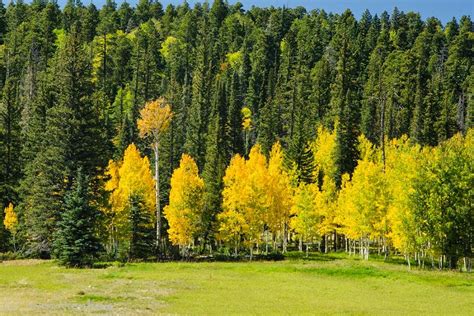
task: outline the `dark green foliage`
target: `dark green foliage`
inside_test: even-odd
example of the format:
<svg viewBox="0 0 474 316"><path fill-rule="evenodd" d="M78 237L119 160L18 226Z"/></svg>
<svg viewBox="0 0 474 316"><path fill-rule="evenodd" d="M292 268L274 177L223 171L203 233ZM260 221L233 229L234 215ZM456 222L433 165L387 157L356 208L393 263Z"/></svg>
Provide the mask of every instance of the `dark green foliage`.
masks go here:
<svg viewBox="0 0 474 316"><path fill-rule="evenodd" d="M341 17L335 36L333 39L333 45L338 59L336 69L336 79L333 84L332 103L332 110L335 115L337 122L337 145L336 162L338 169L338 175L336 181L339 186L341 177L345 173L351 174L355 167L358 159L357 146L357 142L360 111L359 101L360 97L359 93L360 89L359 82L357 78L358 67L357 60L357 43L355 42L356 34L356 22L351 12L347 10Z"/></svg>
<svg viewBox="0 0 474 316"><path fill-rule="evenodd" d="M96 221L98 216L98 210L93 206L88 177L84 176L81 169L77 172L77 177L73 180L73 184L70 190L66 194L64 202L64 209L60 216L54 236L54 255L61 264L71 267L90 267L94 261L100 249L100 245L95 232Z"/></svg>
<svg viewBox="0 0 474 316"><path fill-rule="evenodd" d="M26 244L25 253L30 256L50 257L53 235L59 215L63 210L63 199L67 185L68 169L66 165L66 155L68 144L68 128L72 114L70 109L60 106L55 106L47 111L48 118L44 133L38 135L41 146L41 150L27 164L25 168L25 175L20 188L21 203L19 205L21 231Z"/></svg>
<svg viewBox="0 0 474 316"><path fill-rule="evenodd" d="M143 199L140 195L132 195L129 200L130 206L130 215L131 231L129 255L129 259L147 259L153 252L153 248L149 245L153 245L154 239L154 231L151 218L151 214L145 209Z"/></svg>
<svg viewBox="0 0 474 316"><path fill-rule="evenodd" d="M226 135L227 127L226 98L226 86L221 80L217 86L213 102L213 106L207 134L205 163L204 168L202 173L205 184L204 203L204 226L206 226L204 239L208 240L213 238L213 224L217 215L221 208L221 192L223 184L222 179L224 175L225 167L230 160L230 156L228 138Z"/></svg>

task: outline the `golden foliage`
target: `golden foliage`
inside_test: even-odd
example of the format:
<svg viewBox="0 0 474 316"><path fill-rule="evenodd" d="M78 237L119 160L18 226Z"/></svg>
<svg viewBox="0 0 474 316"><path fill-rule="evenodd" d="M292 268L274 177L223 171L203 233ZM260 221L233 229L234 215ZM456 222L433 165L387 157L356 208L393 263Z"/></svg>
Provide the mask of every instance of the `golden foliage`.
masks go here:
<svg viewBox="0 0 474 316"><path fill-rule="evenodd" d="M142 195L146 210L149 211L152 217L154 216L155 204L155 182L151 174L150 163L147 157L141 157L140 153L135 145L131 144L125 151L123 161L119 162L110 161L107 171L109 178L105 185L106 190L111 192L109 200L111 208L105 212L114 219L112 225L119 229L119 235L121 230L125 233L129 227L130 209L130 198L134 195Z"/></svg>
<svg viewBox="0 0 474 316"><path fill-rule="evenodd" d="M387 183L392 198L388 210L387 218L390 226L390 230L388 236L394 247L404 252L411 251L415 246L415 235L414 216L410 204L410 196L413 192L413 181L417 174L417 171L421 166L423 159L423 153L420 146L411 144L407 136L403 136L402 138L393 140L388 143L386 147L386 173Z"/></svg>
<svg viewBox="0 0 474 316"><path fill-rule="evenodd" d="M274 233L280 232L283 234L289 223L289 219L292 203L293 189L292 191L290 176L284 167L284 159L281 144L278 142L273 145L270 155L268 166L268 181L266 182L267 192L270 201L268 213L268 217L266 223Z"/></svg>
<svg viewBox="0 0 474 316"><path fill-rule="evenodd" d="M251 150L247 161L239 155L233 157L224 177L223 204L223 213L219 214L218 219L220 224L218 238L223 241L236 243L242 235L246 244L250 246L258 241L267 226L274 235L283 234L289 223L289 215L291 207L292 192L289 175L283 168L283 155L280 143L278 143L273 146L268 164L266 158L262 153L259 145L255 145Z"/></svg>
<svg viewBox="0 0 474 316"><path fill-rule="evenodd" d="M174 245L187 246L192 244L197 235L202 230L202 224L204 181L199 177L197 165L191 156L183 154L180 162L180 166L173 173L171 180L171 187L169 200L169 204L164 209L164 214L169 223L169 227L168 231L170 240Z"/></svg>
<svg viewBox="0 0 474 316"><path fill-rule="evenodd" d="M251 129L252 125L252 120L251 118L252 114L251 110L247 107L243 107L241 111L243 117L242 126L244 130L248 132Z"/></svg>
<svg viewBox="0 0 474 316"><path fill-rule="evenodd" d="M301 184L295 189L294 200L291 210L291 218L290 225L296 234L296 235L300 237L302 241L312 241L320 238L321 215L318 212L316 205L317 196L320 192L315 184Z"/></svg>
<svg viewBox="0 0 474 316"><path fill-rule="evenodd" d="M14 207L12 203L9 203L9 204L4 210L5 215L3 225L4 223L5 228L13 234L15 234L17 229L18 221L18 220L17 216L14 210Z"/></svg>
<svg viewBox="0 0 474 316"><path fill-rule="evenodd" d="M158 139L159 135L168 129L172 119L173 113L170 106L163 97L158 99L150 102L148 102L145 106L140 112L140 118L137 123L140 135L143 138L151 135L154 139Z"/></svg>
<svg viewBox="0 0 474 316"><path fill-rule="evenodd" d="M317 130L317 136L312 145L315 169L314 173L314 178L321 189L317 188L315 196L315 204L316 212L320 218L320 225L317 230L321 236L332 232L337 228L337 209L336 205L338 193L335 180L337 172L336 157L337 146L336 137L336 130L331 132L321 126Z"/></svg>

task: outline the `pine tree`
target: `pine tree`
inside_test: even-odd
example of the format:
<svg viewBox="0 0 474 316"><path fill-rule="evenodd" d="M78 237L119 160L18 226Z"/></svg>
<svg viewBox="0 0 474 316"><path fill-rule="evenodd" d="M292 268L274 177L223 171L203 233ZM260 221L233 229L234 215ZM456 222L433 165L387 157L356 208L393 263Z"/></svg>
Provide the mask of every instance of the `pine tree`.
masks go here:
<svg viewBox="0 0 474 316"><path fill-rule="evenodd" d="M60 214L60 219L57 226L57 230L54 235L54 255L61 264L71 267L83 267L92 265L100 249L100 247L95 230L98 213L97 209L93 206L92 201L88 178L82 174L82 170L78 169L77 177L73 180L73 184L65 197L64 211Z"/></svg>
<svg viewBox="0 0 474 316"><path fill-rule="evenodd" d="M204 238L209 242L213 236L212 229L212 224L215 220L216 216L221 209L221 192L223 183L222 180L224 174L224 170L228 160L230 159L229 154L227 127L227 116L226 107L227 103L226 96L226 89L225 82L218 81L213 101L213 105L208 130L206 144L206 158L203 173L202 173L205 185L204 202L204 212L203 219L206 233Z"/></svg>
<svg viewBox="0 0 474 316"><path fill-rule="evenodd" d="M342 175L346 173L352 173L356 165L358 155L357 150L358 123L359 119L359 99L356 72L357 72L356 57L356 47L354 41L356 37L356 22L351 12L346 10L341 17L333 40L333 44L336 50L338 58L336 80L333 85L331 104L338 121L337 135L338 151L336 160L338 167L338 178L336 183L340 186Z"/></svg>
<svg viewBox="0 0 474 316"><path fill-rule="evenodd" d="M154 235L151 217L151 213L147 210L143 197L139 194L134 194L130 197L128 202L130 210L129 212L130 216L130 227L131 225L130 234L130 241L129 258L134 259L146 259L153 254L153 247Z"/></svg>
<svg viewBox="0 0 474 316"><path fill-rule="evenodd" d="M62 106L55 106L47 110L47 120L44 133L40 135L41 149L32 160L27 162L25 169L25 176L22 180L20 191L21 202L18 207L21 220L20 224L26 246L26 255L49 259L51 252L54 232L57 226L57 222L63 208L63 200L67 185L70 185L69 181L70 171L67 161L67 154L69 146L70 132L71 110Z"/></svg>
<svg viewBox="0 0 474 316"><path fill-rule="evenodd" d="M209 70L209 55L204 42L208 40L208 34L201 34L201 42L198 47L197 50L196 64L193 75L192 88L192 100L189 111L188 120L188 125L184 150L195 159L200 170L202 170L204 166L206 137L208 124L210 104L210 89L209 85L210 81ZM203 33L206 31L204 30L199 31Z"/></svg>

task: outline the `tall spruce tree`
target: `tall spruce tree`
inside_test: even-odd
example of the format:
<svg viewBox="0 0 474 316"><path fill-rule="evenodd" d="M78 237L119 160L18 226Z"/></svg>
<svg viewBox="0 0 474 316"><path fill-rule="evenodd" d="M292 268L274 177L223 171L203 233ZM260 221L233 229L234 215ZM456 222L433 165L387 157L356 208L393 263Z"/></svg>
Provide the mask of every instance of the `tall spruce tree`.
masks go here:
<svg viewBox="0 0 474 316"><path fill-rule="evenodd" d="M359 107L359 92L360 88L357 76L357 49L355 41L357 35L356 20L350 11L346 11L341 15L332 43L338 59L336 69L336 79L333 85L331 102L333 110L338 121L337 134L337 141L338 145L337 154L337 159L338 172L336 183L340 186L342 175L346 173L352 173L356 165L358 155L357 150L358 124L360 112Z"/></svg>
<svg viewBox="0 0 474 316"><path fill-rule="evenodd" d="M54 255L61 264L71 267L80 267L91 266L97 256L100 249L100 245L95 230L97 223L98 211L94 205L89 185L89 178L83 175L82 169L79 169L71 187L65 196L64 209L60 216L54 236Z"/></svg>

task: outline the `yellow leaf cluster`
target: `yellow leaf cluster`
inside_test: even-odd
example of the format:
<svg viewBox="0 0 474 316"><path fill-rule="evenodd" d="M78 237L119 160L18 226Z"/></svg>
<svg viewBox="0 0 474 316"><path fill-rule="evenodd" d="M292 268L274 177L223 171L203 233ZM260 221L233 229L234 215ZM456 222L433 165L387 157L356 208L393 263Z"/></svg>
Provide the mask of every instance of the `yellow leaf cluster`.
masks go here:
<svg viewBox="0 0 474 316"><path fill-rule="evenodd" d="M252 114L251 110L247 107L245 107L241 110L243 118L242 125L244 131L248 131L251 129L252 125L252 120L251 118Z"/></svg>
<svg viewBox="0 0 474 316"><path fill-rule="evenodd" d="M180 166L173 173L171 180L171 187L169 200L169 204L164 209L164 214L169 223L169 227L168 231L170 240L174 245L187 246L192 244L197 235L202 229L203 202L204 182L199 176L198 172L198 168L192 157L184 153L180 162Z"/></svg>
<svg viewBox="0 0 474 316"><path fill-rule="evenodd" d="M229 53L226 56L227 62L230 66L232 69L237 70L242 66L243 60L243 56L242 52L238 51L237 52Z"/></svg>
<svg viewBox="0 0 474 316"><path fill-rule="evenodd" d="M173 115L170 105L166 102L164 98L160 98L150 102L148 102L145 106L140 112L140 118L137 123L140 134L140 137L144 137L151 136L155 139L158 139L159 135L163 132L167 130L171 122Z"/></svg>
<svg viewBox="0 0 474 316"><path fill-rule="evenodd" d="M292 191L289 176L283 167L283 155L280 144L278 143L273 146L268 163L266 157L262 154L260 146L256 145L251 149L248 161L238 155L233 157L224 177L223 204L223 213L219 214L218 219L220 224L218 238L224 242L238 241L242 235L246 244L250 246L258 241L263 233L266 225L273 234L282 234L285 227L288 223L291 206Z"/></svg>
<svg viewBox="0 0 474 316"><path fill-rule="evenodd" d="M415 230L413 213L410 204L410 195L413 190L412 185L414 177L415 178L423 160L423 154L420 145L412 145L407 137L403 136L402 138L391 140L386 147L386 174L387 182L390 192L392 198L388 210L387 218L390 226L390 230L388 236L395 248L405 252L410 251L414 246L414 234Z"/></svg>
<svg viewBox="0 0 474 316"><path fill-rule="evenodd" d="M289 217L292 204L293 189L292 189L290 176L284 167L284 158L281 144L278 142L273 145L270 155L268 166L268 173L267 192L270 198L268 217L266 222L272 232L283 232L289 223Z"/></svg>
<svg viewBox="0 0 474 316"><path fill-rule="evenodd" d="M3 225L4 223L5 228L13 234L15 234L17 229L18 221L17 216L14 210L14 207L12 203L9 203L9 204L4 210L5 215Z"/></svg>
<svg viewBox="0 0 474 316"><path fill-rule="evenodd" d="M317 130L317 136L315 140L312 144L312 149L315 167L314 178L317 182L318 187L316 188L315 203L316 212L320 218L320 224L317 230L321 236L336 230L337 212L336 202L337 198L337 190L335 180L337 172L336 157L337 148L336 135L336 130L331 132L320 125Z"/></svg>
<svg viewBox="0 0 474 316"><path fill-rule="evenodd" d="M178 54L183 50L185 44L179 39L173 36L168 36L162 44L162 49L161 47L160 51L163 56L167 61L171 61L173 55Z"/></svg>
<svg viewBox="0 0 474 316"><path fill-rule="evenodd" d="M324 128L325 127L320 126L317 130L317 136L315 140L312 145L312 151L314 156L315 168L315 178L318 179L320 173L324 175L328 176L328 179L334 179L337 172L336 159L337 142L336 141L336 131L331 132Z"/></svg>
<svg viewBox="0 0 474 316"><path fill-rule="evenodd" d="M290 225L296 235L300 237L302 241L312 241L320 238L321 217L318 211L316 203L318 194L320 194L316 184L301 184L295 189L294 198L293 197L294 202L291 209L291 218Z"/></svg>
<svg viewBox="0 0 474 316"><path fill-rule="evenodd" d="M382 165L367 160L368 155L365 159L360 161L353 174L351 181L345 181L339 195L338 204L339 213L338 222L343 226L342 231L346 236L352 239L367 238L375 239L385 237L388 231L387 222L387 212L390 198Z"/></svg>
<svg viewBox="0 0 474 316"><path fill-rule="evenodd" d="M139 195L143 197L145 207L150 213L152 217L154 216L155 204L155 181L152 176L151 172L149 159L146 157L142 157L139 151L135 145L131 144L125 151L123 161L118 162L110 161L107 171L109 178L105 185L105 189L110 192L110 196L109 200L111 208L105 212L113 218L113 225L120 230L126 231L129 227L130 209L130 198L134 195Z"/></svg>

